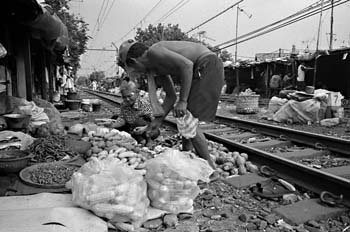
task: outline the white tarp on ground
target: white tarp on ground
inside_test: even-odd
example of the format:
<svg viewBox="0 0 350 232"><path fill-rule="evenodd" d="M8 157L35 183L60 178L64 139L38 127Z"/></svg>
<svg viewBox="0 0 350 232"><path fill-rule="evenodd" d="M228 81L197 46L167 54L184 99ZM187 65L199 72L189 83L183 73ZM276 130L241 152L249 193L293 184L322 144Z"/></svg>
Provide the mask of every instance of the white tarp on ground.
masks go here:
<svg viewBox="0 0 350 232"><path fill-rule="evenodd" d="M290 100L281 107L271 118L275 121L285 123L301 123L303 124L317 122L323 119L324 117L327 105L327 93L323 92L315 93L314 98L300 102L295 100Z"/></svg>
<svg viewBox="0 0 350 232"><path fill-rule="evenodd" d="M1 207L0 212L0 232L20 231L33 232L71 232L78 231L101 232L107 232L108 228L106 222L85 209L76 207L73 203L71 194L40 193L35 195L25 196L0 197L0 203Z"/></svg>

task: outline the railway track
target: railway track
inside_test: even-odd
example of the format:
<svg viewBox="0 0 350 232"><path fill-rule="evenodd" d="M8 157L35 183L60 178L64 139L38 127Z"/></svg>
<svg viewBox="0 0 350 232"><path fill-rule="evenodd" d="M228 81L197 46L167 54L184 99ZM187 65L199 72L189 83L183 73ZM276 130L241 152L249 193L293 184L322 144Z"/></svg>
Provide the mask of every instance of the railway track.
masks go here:
<svg viewBox="0 0 350 232"><path fill-rule="evenodd" d="M267 165L277 171L279 177L284 179L294 184L317 194L327 191L337 195L343 195L343 204L350 208L350 140L316 134L304 131L300 131L278 126L217 115L215 122L207 124L200 125L208 139L222 144L232 151L244 152L249 154L249 160L258 165ZM96 91L84 90L88 93L99 97L113 104L121 104L121 97L114 94ZM164 122L171 126L175 126L175 119L169 115ZM313 159L323 161L318 165L309 165L307 162ZM340 162L332 162L335 160Z"/></svg>

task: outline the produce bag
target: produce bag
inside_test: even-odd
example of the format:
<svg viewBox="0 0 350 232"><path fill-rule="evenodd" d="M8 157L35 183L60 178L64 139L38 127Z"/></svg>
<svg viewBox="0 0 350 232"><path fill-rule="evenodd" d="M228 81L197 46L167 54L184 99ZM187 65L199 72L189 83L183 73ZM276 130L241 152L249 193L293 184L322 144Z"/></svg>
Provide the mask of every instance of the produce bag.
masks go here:
<svg viewBox="0 0 350 232"><path fill-rule="evenodd" d="M205 160L195 157L190 153L181 152L178 150L172 149L168 149L155 158L146 161L146 179L148 186L148 196L153 207L173 213L189 212L193 212L193 201L199 193L199 188L197 184L198 179L209 183L209 176L212 174L213 170Z"/></svg>
<svg viewBox="0 0 350 232"><path fill-rule="evenodd" d="M186 115L182 117L176 118L176 122L179 133L184 137L188 139L190 138L194 138L196 135L196 131L198 126L199 120L196 118L187 110Z"/></svg>
<svg viewBox="0 0 350 232"><path fill-rule="evenodd" d="M96 158L92 158L89 162L83 165L78 171L73 174L72 178L67 184L67 188L72 188L73 202L82 207L92 211L97 215L109 219L111 223L119 227L128 228L127 231L136 231L141 225L145 221L145 217L149 203L147 196L147 185L144 179L145 170L141 171L134 170L114 159L110 159L100 160Z"/></svg>

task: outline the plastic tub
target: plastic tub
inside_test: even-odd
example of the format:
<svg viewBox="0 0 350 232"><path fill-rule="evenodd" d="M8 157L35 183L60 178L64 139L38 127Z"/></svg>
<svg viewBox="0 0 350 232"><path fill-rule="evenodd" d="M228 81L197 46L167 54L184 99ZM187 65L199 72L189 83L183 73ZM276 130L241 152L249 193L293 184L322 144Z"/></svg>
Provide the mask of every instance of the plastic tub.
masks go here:
<svg viewBox="0 0 350 232"><path fill-rule="evenodd" d="M2 116L4 117L8 128L11 129L23 129L27 128L30 122L31 116L32 115L18 114L7 114Z"/></svg>
<svg viewBox="0 0 350 232"><path fill-rule="evenodd" d="M67 99L70 100L78 100L78 96L77 92L68 92L67 95Z"/></svg>
<svg viewBox="0 0 350 232"><path fill-rule="evenodd" d="M100 111L101 107L101 104L99 103L95 104L92 104L92 108L94 112L96 112Z"/></svg>
<svg viewBox="0 0 350 232"><path fill-rule="evenodd" d="M69 109L72 110L76 110L80 109L81 105L81 101L79 100L66 100L66 104Z"/></svg>
<svg viewBox="0 0 350 232"><path fill-rule="evenodd" d="M91 104L83 102L82 101L81 106L82 110L87 111L85 112L90 112L91 110Z"/></svg>

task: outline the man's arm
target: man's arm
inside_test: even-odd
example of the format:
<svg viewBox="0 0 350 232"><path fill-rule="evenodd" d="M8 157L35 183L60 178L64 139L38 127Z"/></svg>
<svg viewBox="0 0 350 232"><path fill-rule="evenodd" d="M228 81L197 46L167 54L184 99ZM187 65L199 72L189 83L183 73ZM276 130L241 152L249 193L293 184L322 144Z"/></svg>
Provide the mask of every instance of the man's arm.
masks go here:
<svg viewBox="0 0 350 232"><path fill-rule="evenodd" d="M181 86L179 100L174 110L175 112L175 117L182 116L185 114L187 106L187 102L191 87L193 72L193 65L192 61L181 55L177 53L160 46L156 46L151 49L148 54L152 61L157 65L168 68L169 72L168 74L180 77Z"/></svg>
<svg viewBox="0 0 350 232"><path fill-rule="evenodd" d="M166 94L166 96L162 105L162 106L164 113L162 116L156 117L155 118L151 123L146 130L147 130L146 135L148 132L148 134L152 132L154 130L158 129L162 122L166 117L169 113L172 108L173 108L174 104L176 101L176 93L173 82L169 75L165 75L167 76L159 76L157 79L157 83L161 85Z"/></svg>
<svg viewBox="0 0 350 232"><path fill-rule="evenodd" d="M167 76L158 77L157 79L157 83L159 83L163 88L166 94L166 96L162 105L164 112L163 119L168 115L170 111L173 107L175 102L176 102L176 93L173 81L169 75L165 75Z"/></svg>

